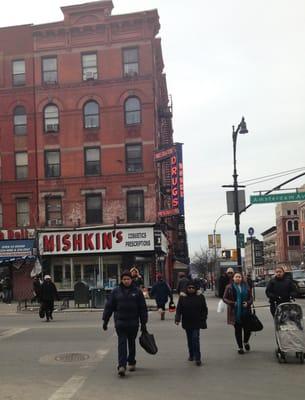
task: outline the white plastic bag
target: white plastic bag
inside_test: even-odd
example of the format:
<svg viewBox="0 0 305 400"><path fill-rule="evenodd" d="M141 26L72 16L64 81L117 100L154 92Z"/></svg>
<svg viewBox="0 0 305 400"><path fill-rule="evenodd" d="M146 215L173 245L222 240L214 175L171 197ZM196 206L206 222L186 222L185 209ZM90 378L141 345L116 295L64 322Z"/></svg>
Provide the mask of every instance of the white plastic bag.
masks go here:
<svg viewBox="0 0 305 400"><path fill-rule="evenodd" d="M217 308L217 312L220 313L224 312L226 308L226 305L222 299L221 299L218 304Z"/></svg>

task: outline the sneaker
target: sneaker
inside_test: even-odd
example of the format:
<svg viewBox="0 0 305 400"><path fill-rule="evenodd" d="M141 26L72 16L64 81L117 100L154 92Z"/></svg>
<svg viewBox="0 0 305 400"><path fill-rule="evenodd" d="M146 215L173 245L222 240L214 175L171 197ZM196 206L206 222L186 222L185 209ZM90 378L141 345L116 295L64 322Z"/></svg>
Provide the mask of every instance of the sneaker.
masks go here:
<svg viewBox="0 0 305 400"><path fill-rule="evenodd" d="M118 374L120 377L124 377L125 376L126 368L124 367L119 367L118 370Z"/></svg>
<svg viewBox="0 0 305 400"><path fill-rule="evenodd" d="M249 343L244 343L245 350L249 352L250 351L250 347Z"/></svg>
<svg viewBox="0 0 305 400"><path fill-rule="evenodd" d="M197 360L196 363L197 366L201 366L202 364L201 360Z"/></svg>
<svg viewBox="0 0 305 400"><path fill-rule="evenodd" d="M238 350L238 354L245 354L244 350L241 348Z"/></svg>
<svg viewBox="0 0 305 400"><path fill-rule="evenodd" d="M136 369L136 365L135 364L133 365L129 365L129 370L130 372L134 372Z"/></svg>

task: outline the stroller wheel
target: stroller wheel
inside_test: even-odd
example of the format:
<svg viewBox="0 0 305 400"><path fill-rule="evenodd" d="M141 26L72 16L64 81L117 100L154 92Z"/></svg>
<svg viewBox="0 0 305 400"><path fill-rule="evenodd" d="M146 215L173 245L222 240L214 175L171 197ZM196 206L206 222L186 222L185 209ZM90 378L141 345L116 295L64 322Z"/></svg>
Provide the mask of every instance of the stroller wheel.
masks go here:
<svg viewBox="0 0 305 400"><path fill-rule="evenodd" d="M304 364L304 355L305 357L304 353L299 353L299 358L300 364Z"/></svg>

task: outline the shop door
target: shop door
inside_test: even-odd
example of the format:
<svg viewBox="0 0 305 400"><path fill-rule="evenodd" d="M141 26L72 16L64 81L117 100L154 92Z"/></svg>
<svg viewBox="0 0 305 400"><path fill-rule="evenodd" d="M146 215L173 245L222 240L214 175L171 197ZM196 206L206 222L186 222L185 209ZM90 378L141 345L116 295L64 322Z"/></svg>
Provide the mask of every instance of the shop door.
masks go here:
<svg viewBox="0 0 305 400"><path fill-rule="evenodd" d="M90 288L93 287L97 287L97 285L99 281L99 268L97 264L84 264L83 267L83 280L88 284Z"/></svg>

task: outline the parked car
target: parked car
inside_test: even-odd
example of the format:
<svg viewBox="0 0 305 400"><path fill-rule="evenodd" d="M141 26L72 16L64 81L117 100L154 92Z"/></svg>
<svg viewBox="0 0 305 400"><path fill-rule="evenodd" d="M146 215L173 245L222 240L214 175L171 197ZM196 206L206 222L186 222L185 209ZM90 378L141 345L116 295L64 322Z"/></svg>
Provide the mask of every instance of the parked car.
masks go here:
<svg viewBox="0 0 305 400"><path fill-rule="evenodd" d="M292 278L296 286L297 290L298 296L301 297L305 295L305 271L303 270L293 270L292 273Z"/></svg>

